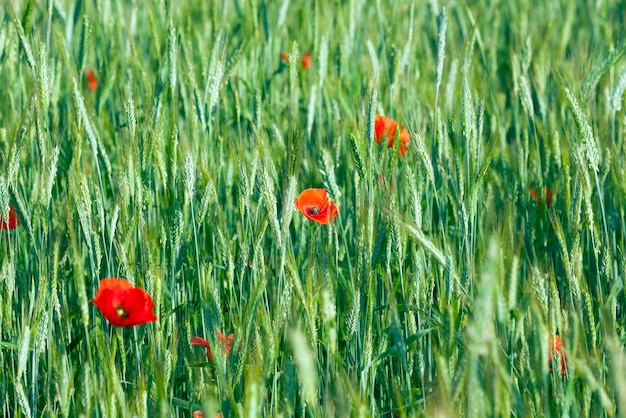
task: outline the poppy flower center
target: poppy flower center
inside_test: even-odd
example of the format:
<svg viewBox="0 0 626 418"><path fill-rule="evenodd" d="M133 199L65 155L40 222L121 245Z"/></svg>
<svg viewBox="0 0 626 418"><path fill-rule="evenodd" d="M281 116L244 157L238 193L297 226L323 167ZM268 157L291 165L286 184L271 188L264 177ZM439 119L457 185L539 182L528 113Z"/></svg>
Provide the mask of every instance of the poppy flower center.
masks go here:
<svg viewBox="0 0 626 418"><path fill-rule="evenodd" d="M121 306L117 306L115 309L116 315L120 318L128 318L129 314L127 310L123 307Z"/></svg>
<svg viewBox="0 0 626 418"><path fill-rule="evenodd" d="M320 211L320 210L317 206L313 206L308 209L309 216L310 215L317 215Z"/></svg>

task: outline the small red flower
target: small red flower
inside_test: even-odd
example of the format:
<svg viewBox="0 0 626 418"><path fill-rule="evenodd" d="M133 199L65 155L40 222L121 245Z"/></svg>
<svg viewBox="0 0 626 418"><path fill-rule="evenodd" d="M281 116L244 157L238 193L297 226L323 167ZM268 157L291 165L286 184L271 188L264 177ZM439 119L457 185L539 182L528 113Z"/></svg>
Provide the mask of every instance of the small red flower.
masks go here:
<svg viewBox="0 0 626 418"><path fill-rule="evenodd" d="M204 418L204 415L202 411L198 410L193 412L193 418ZM215 418L222 418L222 414L219 412L217 412L215 416Z"/></svg>
<svg viewBox="0 0 626 418"><path fill-rule="evenodd" d="M307 69L310 67L311 63L311 56L310 52L305 52L307 53L304 53L301 59L301 64L302 68ZM286 53L281 51L279 55L282 60L286 62L290 62L290 55Z"/></svg>
<svg viewBox="0 0 626 418"><path fill-rule="evenodd" d="M9 205L9 210L8 219L5 220L0 214L0 230L5 231L14 229L21 224L20 220L17 215L17 213L13 206Z"/></svg>
<svg viewBox="0 0 626 418"><path fill-rule="evenodd" d="M557 361L560 357L561 367L561 372L562 376L566 376L568 371L567 366L565 353L561 343L561 339L559 335L554 336L550 335L549 340L549 357L548 357L550 373L552 373L552 364L553 360Z"/></svg>
<svg viewBox="0 0 626 418"><path fill-rule="evenodd" d="M210 344L206 339L199 337L192 337L189 344L203 347L207 349L206 355L209 361L214 361L214 356ZM232 333L227 337L221 333L216 333L217 337L221 344L223 349L227 356L230 354L234 337L234 334Z"/></svg>
<svg viewBox="0 0 626 418"><path fill-rule="evenodd" d="M338 207L329 197L325 189L317 188L311 188L303 191L295 201L295 206L306 218L323 224L327 224L333 219L338 216Z"/></svg>
<svg viewBox="0 0 626 418"><path fill-rule="evenodd" d="M310 52L306 52L308 53L304 53L302 57L301 64L304 69L308 69L310 67L311 63L311 57Z"/></svg>
<svg viewBox="0 0 626 418"><path fill-rule="evenodd" d="M87 78L88 82L88 86L89 90L93 91L97 90L99 84L95 76L93 71L91 69L87 69L85 73L85 77Z"/></svg>
<svg viewBox="0 0 626 418"><path fill-rule="evenodd" d="M546 187L545 188L545 203L547 208L550 208L552 204L552 200L554 195L554 192L550 189ZM538 194L537 189L533 186L530 191L531 198L537 200L537 204L540 209L542 207L542 203L540 199L538 198Z"/></svg>
<svg viewBox="0 0 626 418"><path fill-rule="evenodd" d="M109 278L101 280L95 298L91 300L101 312L104 317L114 326L128 327L156 321L157 317L153 313L154 304L152 299L146 291L121 278Z"/></svg>
<svg viewBox="0 0 626 418"><path fill-rule="evenodd" d="M546 205L549 209L551 207L552 203L552 199L554 194L552 190L546 187L545 191Z"/></svg>
<svg viewBox="0 0 626 418"><path fill-rule="evenodd" d="M377 143L382 143L384 137L388 139L388 146L390 149L393 145L398 129L400 130L399 134L399 138L401 142L398 153L400 157L403 157L408 149L408 144L410 141L410 135L407 129L400 125L394 120L382 115L377 115L375 121L375 131L374 138Z"/></svg>

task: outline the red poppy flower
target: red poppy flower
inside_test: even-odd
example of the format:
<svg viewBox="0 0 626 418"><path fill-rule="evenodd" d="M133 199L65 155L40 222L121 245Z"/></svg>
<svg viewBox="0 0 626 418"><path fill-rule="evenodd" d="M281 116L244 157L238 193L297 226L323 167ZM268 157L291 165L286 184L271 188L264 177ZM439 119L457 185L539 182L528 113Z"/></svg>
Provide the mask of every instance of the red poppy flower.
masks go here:
<svg viewBox="0 0 626 418"><path fill-rule="evenodd" d="M214 357L209 342L203 338L199 337L193 337L189 340L191 345L195 345L203 347L207 349L206 355L209 361L213 361ZM218 340L219 340L227 357L230 354L234 337L234 334L232 333L227 337L221 333L217 333Z"/></svg>
<svg viewBox="0 0 626 418"><path fill-rule="evenodd" d="M308 69L310 67L311 63L311 56L310 52L307 52L303 54L301 61L301 65L304 69ZM286 62L290 62L290 55L286 53L281 51L279 55L282 60Z"/></svg>
<svg viewBox="0 0 626 418"><path fill-rule="evenodd" d="M98 86L98 82L95 76L93 71L91 69L87 69L85 73L85 77L87 78L88 82L88 86L89 90L93 91L97 90Z"/></svg>
<svg viewBox="0 0 626 418"><path fill-rule="evenodd" d="M4 231L9 230L15 229L21 223L14 208L9 204L9 210L8 219L5 220L0 214L0 230Z"/></svg>
<svg viewBox="0 0 626 418"><path fill-rule="evenodd" d="M295 208L302 212L305 217L309 219L323 224L327 224L338 215L338 206L330 199L326 190L319 188L311 188L303 191L295 201Z"/></svg>
<svg viewBox="0 0 626 418"><path fill-rule="evenodd" d="M562 376L567 376L567 367L566 358L563 348L562 350L561 339L559 335L554 336L550 335L549 340L549 357L548 357L550 373L552 373L552 364L553 360L557 360L558 362L559 356L561 361L561 372Z"/></svg>
<svg viewBox="0 0 626 418"><path fill-rule="evenodd" d="M193 418L204 418L204 415L202 411L198 410L193 412ZM215 416L215 418L222 418L222 414L219 412L217 412Z"/></svg>
<svg viewBox="0 0 626 418"><path fill-rule="evenodd" d="M550 208L552 204L552 200L554 195L554 192L550 189L546 187L545 188L545 203L547 208ZM537 200L538 207L542 208L542 202L538 198L538 194L537 189L533 186L530 191L531 198Z"/></svg>
<svg viewBox="0 0 626 418"><path fill-rule="evenodd" d="M546 205L549 209L551 207L552 203L552 199L554 194L552 190L546 187L545 191Z"/></svg>
<svg viewBox="0 0 626 418"><path fill-rule="evenodd" d="M146 291L140 288L136 287L125 279L117 278L101 279L95 298L91 300L101 312L104 317L113 325L123 327L128 327L156 321L156 317L153 312L154 304L152 299Z"/></svg>
<svg viewBox="0 0 626 418"><path fill-rule="evenodd" d="M388 146L390 149L393 145L396 133L400 128L399 137L400 141L401 141L398 153L400 157L403 157L408 149L408 142L410 142L410 135L407 129L400 125L394 120L382 115L377 115L375 121L375 134L374 138L377 143L382 143L383 138L388 138Z"/></svg>

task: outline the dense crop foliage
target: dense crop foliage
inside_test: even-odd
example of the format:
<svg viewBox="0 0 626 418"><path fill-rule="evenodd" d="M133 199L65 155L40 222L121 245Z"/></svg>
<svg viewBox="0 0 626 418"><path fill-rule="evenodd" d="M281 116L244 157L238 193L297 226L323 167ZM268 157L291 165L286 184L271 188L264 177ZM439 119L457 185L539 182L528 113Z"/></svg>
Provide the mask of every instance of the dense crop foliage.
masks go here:
<svg viewBox="0 0 626 418"><path fill-rule="evenodd" d="M222 1L10 0L0 7L0 415L16 417L67 416L190 416L201 409L206 417L221 416L613 416L626 414L625 320L626 117L623 101L626 84L625 33L626 9L621 1L429 1L226 0Z"/></svg>

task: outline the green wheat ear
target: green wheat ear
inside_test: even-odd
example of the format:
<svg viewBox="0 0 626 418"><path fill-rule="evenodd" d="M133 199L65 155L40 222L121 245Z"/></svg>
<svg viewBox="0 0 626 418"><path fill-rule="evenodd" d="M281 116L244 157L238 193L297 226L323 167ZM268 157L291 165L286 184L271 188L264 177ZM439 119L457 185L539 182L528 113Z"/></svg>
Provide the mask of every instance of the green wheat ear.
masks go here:
<svg viewBox="0 0 626 418"><path fill-rule="evenodd" d="M354 134L349 134L349 142L354 165L357 172L362 182L365 182L364 163L361 145L359 139L358 141L359 136Z"/></svg>

